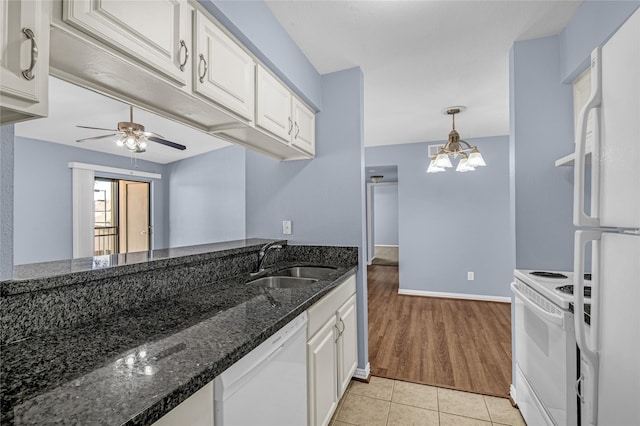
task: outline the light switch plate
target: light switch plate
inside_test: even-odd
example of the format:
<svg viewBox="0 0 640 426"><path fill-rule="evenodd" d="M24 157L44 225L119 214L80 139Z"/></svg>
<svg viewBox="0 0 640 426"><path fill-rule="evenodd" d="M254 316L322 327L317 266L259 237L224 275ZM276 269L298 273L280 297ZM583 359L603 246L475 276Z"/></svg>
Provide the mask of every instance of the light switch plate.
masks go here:
<svg viewBox="0 0 640 426"><path fill-rule="evenodd" d="M290 220L284 220L282 223L282 232L284 235L288 235L292 234L292 221Z"/></svg>

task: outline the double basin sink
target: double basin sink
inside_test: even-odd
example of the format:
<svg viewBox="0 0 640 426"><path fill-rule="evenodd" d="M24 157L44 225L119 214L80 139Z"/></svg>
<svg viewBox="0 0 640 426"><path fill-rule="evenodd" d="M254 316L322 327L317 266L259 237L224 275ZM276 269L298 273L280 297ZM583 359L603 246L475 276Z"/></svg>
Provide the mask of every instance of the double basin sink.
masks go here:
<svg viewBox="0 0 640 426"><path fill-rule="evenodd" d="M267 288L299 288L316 282L320 280L329 278L334 271L338 268L325 266L298 266L277 271L267 276L250 281L248 284L256 285Z"/></svg>

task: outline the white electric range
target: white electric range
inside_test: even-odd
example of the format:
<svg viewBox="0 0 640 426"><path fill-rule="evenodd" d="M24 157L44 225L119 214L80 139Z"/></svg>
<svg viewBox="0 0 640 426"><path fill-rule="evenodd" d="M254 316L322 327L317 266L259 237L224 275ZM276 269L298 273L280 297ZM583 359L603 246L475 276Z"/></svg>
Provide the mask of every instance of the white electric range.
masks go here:
<svg viewBox="0 0 640 426"><path fill-rule="evenodd" d="M573 273L561 271L514 270L515 281L510 285L515 297L515 314L513 320L513 327L515 331L515 386L513 398L518 405L527 424L538 425L577 425L579 420L578 396L576 390L578 374L578 361L572 304L574 299L573 292ZM591 288L585 289L586 301L589 302Z"/></svg>

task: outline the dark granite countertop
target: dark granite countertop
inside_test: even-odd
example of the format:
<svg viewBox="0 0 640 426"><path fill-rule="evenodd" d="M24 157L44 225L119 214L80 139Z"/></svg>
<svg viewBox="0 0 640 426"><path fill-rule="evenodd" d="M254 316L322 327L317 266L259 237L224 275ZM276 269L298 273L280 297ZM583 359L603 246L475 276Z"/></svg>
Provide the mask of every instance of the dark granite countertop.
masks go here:
<svg viewBox="0 0 640 426"><path fill-rule="evenodd" d="M340 266L331 277L302 288L288 289L265 289L248 283L248 273L203 286L176 297L158 301L99 319L92 323L41 334L2 347L1 392L1 424L32 425L55 424L113 424L148 425L157 420L257 346L355 272L358 265Z"/></svg>
<svg viewBox="0 0 640 426"><path fill-rule="evenodd" d="M88 279L109 278L138 272L142 272L188 262L196 262L205 261L219 257L227 257L254 250L269 242L278 240L253 238L249 239L189 246L139 252L100 256L18 265L14 267L12 280L0 281L0 291L2 295L9 295L84 282Z"/></svg>

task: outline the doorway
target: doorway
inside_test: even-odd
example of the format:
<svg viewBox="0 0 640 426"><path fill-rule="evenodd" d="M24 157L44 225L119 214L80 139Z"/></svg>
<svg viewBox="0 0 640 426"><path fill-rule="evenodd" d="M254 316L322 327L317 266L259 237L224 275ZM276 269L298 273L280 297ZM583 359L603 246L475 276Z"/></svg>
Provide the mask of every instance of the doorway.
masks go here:
<svg viewBox="0 0 640 426"><path fill-rule="evenodd" d="M148 251L150 247L150 182L103 178L95 178L94 187L94 256L143 251Z"/></svg>
<svg viewBox="0 0 640 426"><path fill-rule="evenodd" d="M399 262L399 231L398 188L398 173L397 166L366 166L367 198L366 208L367 220L367 264L377 264L391 266L397 266Z"/></svg>

